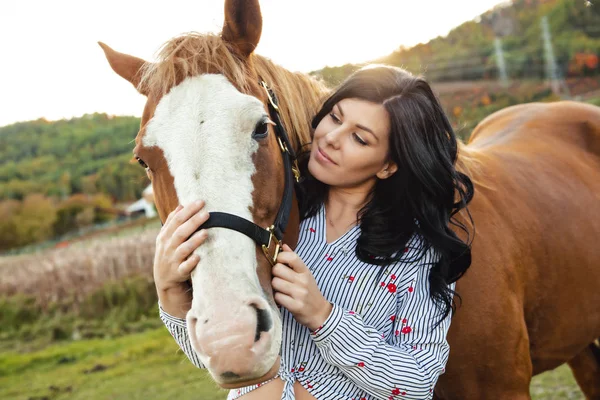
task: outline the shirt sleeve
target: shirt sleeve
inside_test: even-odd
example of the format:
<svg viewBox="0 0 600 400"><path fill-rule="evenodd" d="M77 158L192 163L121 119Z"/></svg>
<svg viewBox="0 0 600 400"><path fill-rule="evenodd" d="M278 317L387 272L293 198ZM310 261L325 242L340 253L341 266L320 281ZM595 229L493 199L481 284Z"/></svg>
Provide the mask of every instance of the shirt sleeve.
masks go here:
<svg viewBox="0 0 600 400"><path fill-rule="evenodd" d="M436 323L441 316L436 305L430 298L428 275L433 257L433 249L430 249L420 261L411 266L399 283L397 297L397 312L393 317L392 331L385 334L372 327L365 325L361 316L357 313L333 304L333 310L321 327L310 333L324 360L335 366L359 387L377 399L432 399L433 389L440 374L444 372L449 353L449 347L446 336L450 323L451 313L435 328Z"/></svg>
<svg viewBox="0 0 600 400"><path fill-rule="evenodd" d="M178 318L166 313L159 302L159 315L167 329L181 349L192 363L194 365L199 368L206 368L199 359L191 345L189 338L185 319Z"/></svg>

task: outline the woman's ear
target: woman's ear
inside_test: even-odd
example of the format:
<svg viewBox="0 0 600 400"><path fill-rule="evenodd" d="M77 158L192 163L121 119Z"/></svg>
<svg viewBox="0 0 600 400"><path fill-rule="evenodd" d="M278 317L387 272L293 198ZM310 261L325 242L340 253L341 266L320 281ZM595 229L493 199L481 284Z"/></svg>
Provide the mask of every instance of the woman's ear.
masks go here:
<svg viewBox="0 0 600 400"><path fill-rule="evenodd" d="M386 163L382 169L377 173L377 177L380 179L386 179L393 175L397 170L397 166L393 161L392 163L391 161Z"/></svg>

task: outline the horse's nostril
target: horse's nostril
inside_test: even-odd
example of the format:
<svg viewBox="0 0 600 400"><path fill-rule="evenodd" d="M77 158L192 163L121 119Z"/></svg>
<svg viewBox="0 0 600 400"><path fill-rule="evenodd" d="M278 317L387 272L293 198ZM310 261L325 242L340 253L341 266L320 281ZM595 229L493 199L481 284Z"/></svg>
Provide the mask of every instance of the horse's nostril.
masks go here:
<svg viewBox="0 0 600 400"><path fill-rule="evenodd" d="M237 379L241 377L237 374L230 371L228 371L221 374L222 379L223 378L228 379L236 378Z"/></svg>
<svg viewBox="0 0 600 400"><path fill-rule="evenodd" d="M257 324L256 328L254 341L257 342L260 338L261 332L268 332L272 326L272 321L268 309L263 309L259 308L254 304L249 304L256 310L257 316Z"/></svg>

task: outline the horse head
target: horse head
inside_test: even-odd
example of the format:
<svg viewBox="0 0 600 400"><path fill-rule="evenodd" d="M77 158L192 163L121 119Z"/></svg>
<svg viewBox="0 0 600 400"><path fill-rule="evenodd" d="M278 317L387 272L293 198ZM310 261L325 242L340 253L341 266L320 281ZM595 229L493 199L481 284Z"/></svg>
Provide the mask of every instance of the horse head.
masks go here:
<svg viewBox="0 0 600 400"><path fill-rule="evenodd" d="M113 70L132 84L147 98L133 152L152 182L157 210L162 222L178 204L185 205L200 199L206 202L204 209L210 213L208 238L195 252L201 260L191 275L193 298L186 320L192 346L216 382L223 388L234 388L265 380L275 375L279 367L279 353L281 342L281 316L273 297L271 268L277 253L278 238L294 248L297 241L299 220L290 167L300 142L310 142L309 121L318 105L325 88L305 76L292 73L253 53L261 37L262 18L258 0L227 0L225 4L225 21L220 35L188 34L171 40L164 45L156 62L148 62L133 56L117 52L100 43ZM287 129L289 140L282 138L282 127ZM280 113L273 97L276 93L280 103Z"/></svg>

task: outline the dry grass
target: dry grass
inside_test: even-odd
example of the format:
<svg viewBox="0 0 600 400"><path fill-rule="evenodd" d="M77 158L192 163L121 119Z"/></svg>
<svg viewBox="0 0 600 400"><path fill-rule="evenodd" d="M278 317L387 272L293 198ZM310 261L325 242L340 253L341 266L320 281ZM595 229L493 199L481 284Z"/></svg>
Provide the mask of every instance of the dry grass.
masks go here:
<svg viewBox="0 0 600 400"><path fill-rule="evenodd" d="M69 298L72 305L76 307L89 295L100 288L107 282L115 282L134 275L152 278L152 269L157 229L153 228L141 231L129 236L109 238L100 238L61 249L48 250L37 254L6 257L0 258L0 296L11 296L17 294L24 294L34 297L42 307Z"/></svg>

